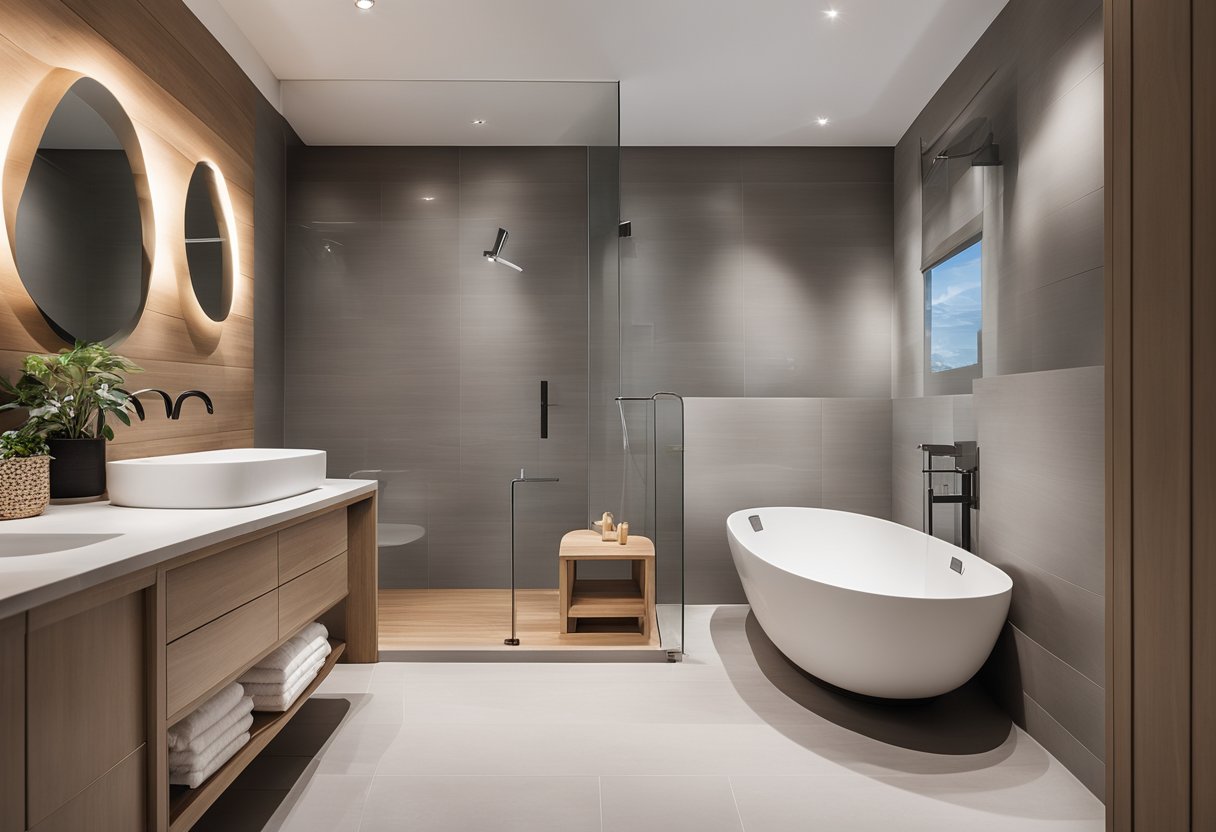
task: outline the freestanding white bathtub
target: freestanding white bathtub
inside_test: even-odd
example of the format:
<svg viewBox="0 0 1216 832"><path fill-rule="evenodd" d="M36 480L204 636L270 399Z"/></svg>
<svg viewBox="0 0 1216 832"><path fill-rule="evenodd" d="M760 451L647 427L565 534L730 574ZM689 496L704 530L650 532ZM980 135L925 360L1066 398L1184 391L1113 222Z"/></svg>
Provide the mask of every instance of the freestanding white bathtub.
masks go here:
<svg viewBox="0 0 1216 832"><path fill-rule="evenodd" d="M893 522L848 512L812 508L774 507L736 511L727 519L729 545L748 600L761 627L780 650L805 671L833 685L869 696L903 699L930 697L948 692L967 682L980 668L992 650L1008 612L1013 581L1003 571L961 548Z"/></svg>

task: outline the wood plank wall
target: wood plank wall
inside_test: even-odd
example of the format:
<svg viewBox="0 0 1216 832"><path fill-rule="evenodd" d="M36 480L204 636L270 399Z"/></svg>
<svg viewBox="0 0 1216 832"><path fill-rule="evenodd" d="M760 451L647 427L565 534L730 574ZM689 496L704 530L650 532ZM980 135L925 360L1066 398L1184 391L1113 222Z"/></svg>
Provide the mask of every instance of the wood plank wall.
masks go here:
<svg viewBox="0 0 1216 832"><path fill-rule="evenodd" d="M156 225L156 237L148 301L142 319L130 336L114 348L148 370L130 381L133 385L162 387L175 394L195 387L209 392L215 403L216 415L208 416L199 402L189 401L179 422L169 422L152 405L147 422L120 431L109 452L112 459L217 448L250 446L253 442L254 165L256 88L181 0L0 0L0 149L6 159L21 110L52 68L65 68L92 77L108 88L124 106L136 129L147 168ZM230 191L238 235L239 268L231 316L220 326L201 316L190 290L184 241L184 201L191 173L199 160L211 160L221 169ZM57 350L60 346L48 329L24 323L17 312L31 304L19 281L7 234L0 234L0 371L12 375L24 354Z"/></svg>
<svg viewBox="0 0 1216 832"><path fill-rule="evenodd" d="M1216 370L1216 164L1213 160L1216 137L1216 7L1208 0L1107 0L1107 120L1108 542L1108 828L1115 831L1178 832L1216 828L1216 630Z"/></svg>

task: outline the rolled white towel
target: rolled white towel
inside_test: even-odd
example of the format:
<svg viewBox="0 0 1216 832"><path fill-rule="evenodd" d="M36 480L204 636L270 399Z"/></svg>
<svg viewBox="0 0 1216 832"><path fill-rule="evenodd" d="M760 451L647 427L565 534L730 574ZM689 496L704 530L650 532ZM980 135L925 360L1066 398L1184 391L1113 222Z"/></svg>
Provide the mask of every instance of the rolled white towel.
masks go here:
<svg viewBox="0 0 1216 832"><path fill-rule="evenodd" d="M236 738L249 732L254 719L252 713L247 712L229 725L227 729L216 736L213 741L198 751L171 751L168 755L168 762L170 769L187 772L204 768Z"/></svg>
<svg viewBox="0 0 1216 832"><path fill-rule="evenodd" d="M168 730L168 742L170 750L183 750L199 735L214 725L231 712L245 695L240 684L233 683L222 690Z"/></svg>
<svg viewBox="0 0 1216 832"><path fill-rule="evenodd" d="M310 667L307 673L302 676L293 687L278 695L268 696L253 695L254 711L274 712L284 712L291 706L304 690L315 678L320 667L320 663L314 667Z"/></svg>
<svg viewBox="0 0 1216 832"><path fill-rule="evenodd" d="M193 789L198 787L227 762L250 740L250 734L246 732L239 735L218 752L206 763L196 768L184 769L175 769L171 767L169 771L169 783L173 785L183 785Z"/></svg>
<svg viewBox="0 0 1216 832"><path fill-rule="evenodd" d="M305 627L302 631L279 647L257 663L257 669L287 671L289 666L310 643L319 638L328 639L328 631L322 624L315 622Z"/></svg>
<svg viewBox="0 0 1216 832"><path fill-rule="evenodd" d="M316 652L307 664L301 666L293 672L290 678L282 682L266 683L246 682L243 686L248 696L273 696L280 695L294 688L300 679L310 674L315 675L324 664L329 650Z"/></svg>
<svg viewBox="0 0 1216 832"><path fill-rule="evenodd" d="M284 668L265 667L261 664L252 668L240 677L239 681L242 685L255 684L288 684L294 674L314 661L318 654L324 657L332 650L326 637L319 637L304 644L302 649L296 655ZM283 646L293 645L300 637L296 637Z"/></svg>
<svg viewBox="0 0 1216 832"><path fill-rule="evenodd" d="M176 748L170 747L170 760L174 754L187 753L197 754L202 752L221 738L228 734L232 726L242 721L253 709L253 700L246 690L246 695L241 698L233 709L214 724L194 737L188 742Z"/></svg>

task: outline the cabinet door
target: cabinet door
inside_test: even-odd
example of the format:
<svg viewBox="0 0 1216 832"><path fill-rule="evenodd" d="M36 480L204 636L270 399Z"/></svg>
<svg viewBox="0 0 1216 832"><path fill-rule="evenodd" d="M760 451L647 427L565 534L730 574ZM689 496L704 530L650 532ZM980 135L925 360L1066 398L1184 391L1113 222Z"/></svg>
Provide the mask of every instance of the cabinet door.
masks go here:
<svg viewBox="0 0 1216 832"><path fill-rule="evenodd" d="M139 832L146 829L146 747L141 747L129 755L116 766L63 806L31 828L32 832Z"/></svg>
<svg viewBox="0 0 1216 832"><path fill-rule="evenodd" d="M22 832L25 828L25 618L23 614L0 621L0 832Z"/></svg>
<svg viewBox="0 0 1216 832"><path fill-rule="evenodd" d="M29 744L27 758L27 801L28 823L31 829L74 798L144 744L146 733L145 603L142 591L105 601L75 614L35 627L32 618L27 640L27 711Z"/></svg>

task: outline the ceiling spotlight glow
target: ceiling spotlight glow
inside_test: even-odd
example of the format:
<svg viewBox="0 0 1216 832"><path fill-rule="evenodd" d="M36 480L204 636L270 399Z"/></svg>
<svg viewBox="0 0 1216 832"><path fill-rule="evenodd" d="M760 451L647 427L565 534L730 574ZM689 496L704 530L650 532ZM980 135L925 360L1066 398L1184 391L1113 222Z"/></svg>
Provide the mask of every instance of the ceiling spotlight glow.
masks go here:
<svg viewBox="0 0 1216 832"><path fill-rule="evenodd" d="M824 11L825 17L829 20L837 20L840 14L840 11L834 8L830 8Z"/></svg>
<svg viewBox="0 0 1216 832"><path fill-rule="evenodd" d="M437 198L433 196L424 196L420 198L422 201L426 201L428 202L433 201Z"/></svg>
<svg viewBox="0 0 1216 832"><path fill-rule="evenodd" d="M816 122L819 126L824 127L830 123L830 119L826 117L820 117L816 118Z"/></svg>
<svg viewBox="0 0 1216 832"><path fill-rule="evenodd" d="M368 10L372 8L375 4L375 0L355 0L355 5L358 9L363 10Z"/></svg>
<svg viewBox="0 0 1216 832"><path fill-rule="evenodd" d="M481 126L487 123L485 119L476 119L471 122L473 126Z"/></svg>

